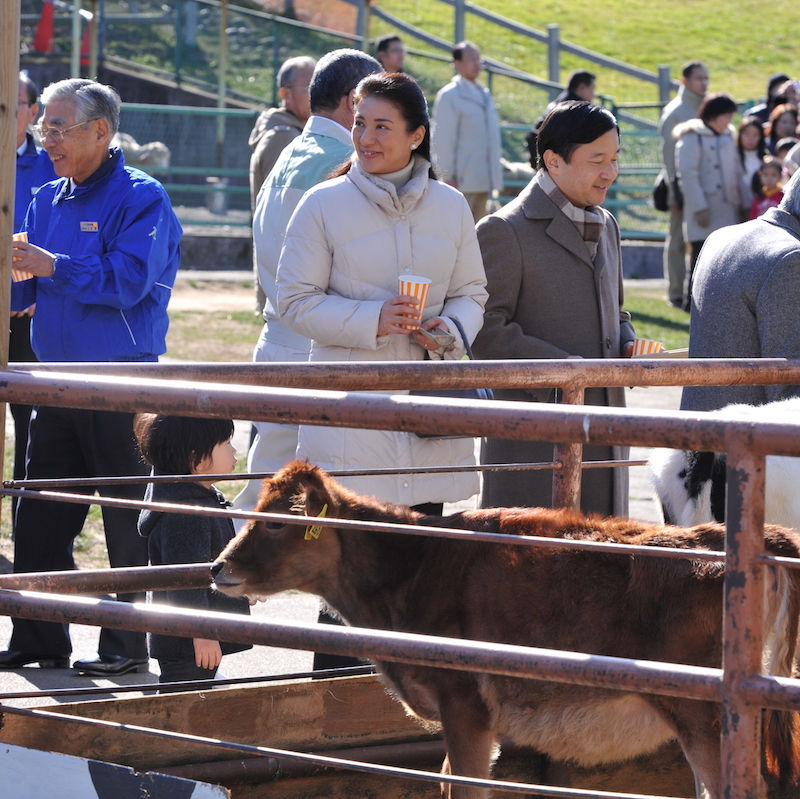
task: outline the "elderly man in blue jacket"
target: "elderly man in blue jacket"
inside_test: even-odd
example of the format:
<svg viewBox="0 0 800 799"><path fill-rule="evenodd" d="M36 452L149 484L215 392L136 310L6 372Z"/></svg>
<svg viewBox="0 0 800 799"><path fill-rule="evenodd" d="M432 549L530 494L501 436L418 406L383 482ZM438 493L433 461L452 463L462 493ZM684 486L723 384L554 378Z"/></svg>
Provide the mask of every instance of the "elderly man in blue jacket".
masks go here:
<svg viewBox="0 0 800 799"><path fill-rule="evenodd" d="M33 196L42 185L56 178L52 163L46 152L37 145L28 127L35 122L39 112L37 87L25 72L20 72L18 86L16 145L17 149L14 215L14 233L22 230L27 210ZM30 328L35 306L26 303L24 283L20 282L11 285L11 308L9 350L9 362L28 362L36 360L30 344ZM24 475L29 423L32 410L30 404L10 403L10 409L14 420L15 432L14 479L22 479ZM17 499L12 498L12 520L16 513Z"/></svg>
<svg viewBox="0 0 800 799"><path fill-rule="evenodd" d="M179 243L182 231L163 187L143 172L125 166L121 150L108 148L119 122L120 99L114 89L90 80L72 79L52 84L43 92L44 115L38 130L58 178L42 187L31 202L23 228L28 234L29 243L14 243L15 269L33 274L24 288L37 307L32 326L32 344L39 361L155 361L166 351L167 306L179 261ZM36 407L31 421L26 478L121 476L146 473L134 446L132 414L47 407ZM88 507L22 498L17 509L14 572L74 569L72 546L83 525ZM16 619L9 649L0 654L0 668L14 668L38 662L41 667L68 668L71 645L66 624ZM96 658L81 660L72 665L82 674L101 677L148 670L145 634L103 628ZM103 519L111 567L147 565L146 543L137 535L137 511L103 508ZM114 496L142 499L144 486L114 489ZM127 594L117 599L139 601L143 595Z"/></svg>

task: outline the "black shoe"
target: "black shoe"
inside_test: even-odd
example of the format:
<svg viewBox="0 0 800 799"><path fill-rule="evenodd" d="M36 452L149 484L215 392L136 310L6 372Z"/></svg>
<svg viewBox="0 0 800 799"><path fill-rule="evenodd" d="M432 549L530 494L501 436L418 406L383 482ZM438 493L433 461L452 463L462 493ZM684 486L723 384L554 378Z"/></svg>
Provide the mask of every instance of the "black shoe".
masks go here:
<svg viewBox="0 0 800 799"><path fill-rule="evenodd" d="M40 668L49 669L62 669L69 668L69 656L43 655L22 652L14 650L7 650L0 652L0 669L16 669L32 663L38 663Z"/></svg>
<svg viewBox="0 0 800 799"><path fill-rule="evenodd" d="M132 672L145 673L149 670L149 659L137 659L114 655L101 655L96 658L79 660L73 663L73 668L82 675L104 677L121 675Z"/></svg>

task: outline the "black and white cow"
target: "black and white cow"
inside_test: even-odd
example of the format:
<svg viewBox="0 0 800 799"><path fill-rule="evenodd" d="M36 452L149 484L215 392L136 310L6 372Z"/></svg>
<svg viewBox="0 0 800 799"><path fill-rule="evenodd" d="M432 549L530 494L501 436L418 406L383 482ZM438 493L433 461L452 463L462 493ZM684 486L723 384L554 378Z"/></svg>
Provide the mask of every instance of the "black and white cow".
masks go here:
<svg viewBox="0 0 800 799"><path fill-rule="evenodd" d="M662 506L665 522L683 527L689 527L712 520L725 522L726 468L728 459L724 453L717 453L663 449L655 449L649 460L656 496ZM800 530L800 458L768 456L766 472L765 520L769 523L778 524ZM760 421L781 422L800 422L800 396L760 406L733 404L712 413L720 418L740 418L744 416Z"/></svg>

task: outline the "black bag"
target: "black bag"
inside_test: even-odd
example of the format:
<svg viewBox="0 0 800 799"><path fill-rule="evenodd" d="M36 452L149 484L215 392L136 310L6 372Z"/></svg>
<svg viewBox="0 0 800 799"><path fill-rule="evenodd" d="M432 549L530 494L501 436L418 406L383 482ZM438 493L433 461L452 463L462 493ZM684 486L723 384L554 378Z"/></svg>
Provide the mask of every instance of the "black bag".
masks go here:
<svg viewBox="0 0 800 799"><path fill-rule="evenodd" d="M663 212L669 211L669 183L666 171L662 169L659 173L656 179L653 190L653 204L656 210Z"/></svg>
<svg viewBox="0 0 800 799"><path fill-rule="evenodd" d="M491 389L475 388L473 389L415 389L410 391L410 395L458 399L466 399L493 400L494 396ZM464 343L466 354L470 360L475 360L465 332L459 320L453 317L449 317L454 323ZM419 438L451 439L466 438L470 436L415 433Z"/></svg>

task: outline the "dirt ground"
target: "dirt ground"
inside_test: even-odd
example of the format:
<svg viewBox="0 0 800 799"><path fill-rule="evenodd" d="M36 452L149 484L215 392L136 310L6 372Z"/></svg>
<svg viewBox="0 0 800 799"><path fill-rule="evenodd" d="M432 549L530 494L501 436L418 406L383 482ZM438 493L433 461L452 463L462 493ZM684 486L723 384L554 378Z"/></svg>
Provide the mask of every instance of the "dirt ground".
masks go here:
<svg viewBox="0 0 800 799"><path fill-rule="evenodd" d="M169 306L170 310L185 311L252 311L254 307L254 289L251 280L206 280L190 274L180 275L174 286Z"/></svg>

